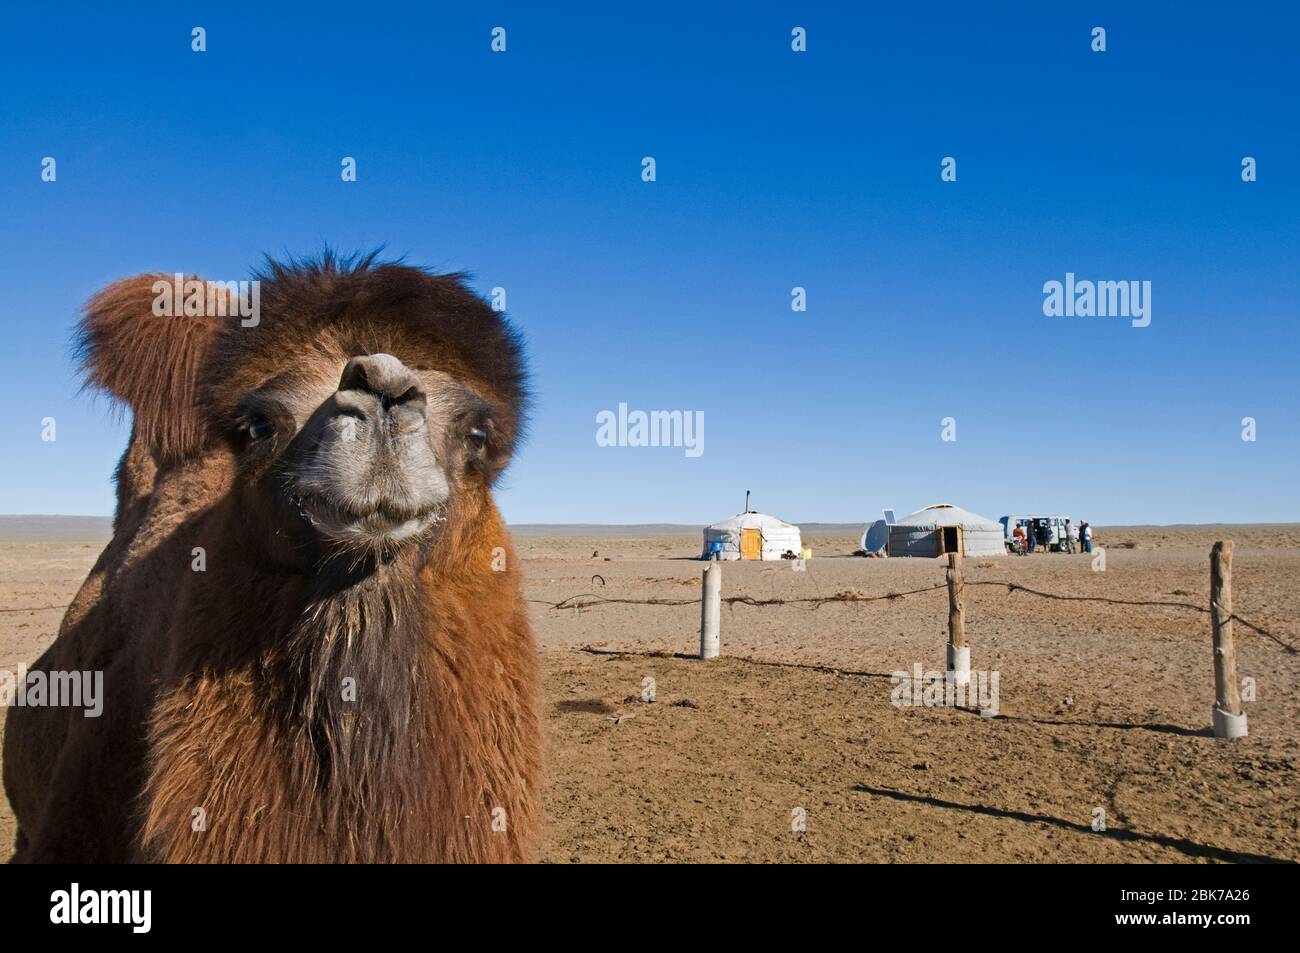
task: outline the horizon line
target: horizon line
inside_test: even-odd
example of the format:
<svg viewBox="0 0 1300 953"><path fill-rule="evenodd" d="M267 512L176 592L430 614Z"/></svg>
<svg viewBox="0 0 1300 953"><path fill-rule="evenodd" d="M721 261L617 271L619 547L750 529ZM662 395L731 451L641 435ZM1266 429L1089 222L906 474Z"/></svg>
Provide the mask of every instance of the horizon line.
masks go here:
<svg viewBox="0 0 1300 953"><path fill-rule="evenodd" d="M508 526L522 528L578 527L615 528L665 527L691 529L702 528L712 524L695 521L662 520L625 523L576 521L546 522L516 522L506 521ZM1190 522L1095 524L1099 526L1112 528L1143 527L1166 528L1212 526L1291 526L1300 525L1300 520L1251 521L1210 520ZM19 519L37 519L66 520L71 519L112 521L114 516L109 514L0 513L0 520ZM796 526L850 527L868 526L877 521L873 519L860 520L786 520Z"/></svg>

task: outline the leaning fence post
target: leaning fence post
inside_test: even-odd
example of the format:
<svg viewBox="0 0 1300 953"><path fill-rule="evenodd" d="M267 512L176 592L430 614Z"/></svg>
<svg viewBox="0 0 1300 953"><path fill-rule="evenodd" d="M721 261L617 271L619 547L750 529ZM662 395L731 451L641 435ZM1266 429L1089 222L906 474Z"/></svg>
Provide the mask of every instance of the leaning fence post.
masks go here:
<svg viewBox="0 0 1300 953"><path fill-rule="evenodd" d="M1220 738L1234 738L1247 736L1247 719L1242 709L1240 689L1236 671L1235 648L1233 638L1231 577L1233 541L1218 541L1212 548L1210 560L1211 579L1210 604L1214 653L1215 685L1215 703L1212 714L1214 736Z"/></svg>
<svg viewBox="0 0 1300 953"><path fill-rule="evenodd" d="M946 576L949 599L949 636L947 648L947 670L954 686L967 686L970 682L969 649L966 642L964 627L964 611L961 599L964 586L964 579L961 569L961 556L957 553L949 553Z"/></svg>
<svg viewBox="0 0 1300 953"><path fill-rule="evenodd" d="M711 560L706 566L703 573L701 602L702 606L700 637L700 659L710 659L718 657L720 649L721 562Z"/></svg>

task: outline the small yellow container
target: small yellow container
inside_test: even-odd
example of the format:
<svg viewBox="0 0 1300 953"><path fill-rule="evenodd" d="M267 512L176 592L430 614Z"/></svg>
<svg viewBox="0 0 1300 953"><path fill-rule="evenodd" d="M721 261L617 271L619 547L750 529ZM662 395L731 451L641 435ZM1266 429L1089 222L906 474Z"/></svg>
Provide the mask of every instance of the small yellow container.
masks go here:
<svg viewBox="0 0 1300 953"><path fill-rule="evenodd" d="M812 550L808 547L804 547L802 550L802 558L806 561L812 559Z"/></svg>

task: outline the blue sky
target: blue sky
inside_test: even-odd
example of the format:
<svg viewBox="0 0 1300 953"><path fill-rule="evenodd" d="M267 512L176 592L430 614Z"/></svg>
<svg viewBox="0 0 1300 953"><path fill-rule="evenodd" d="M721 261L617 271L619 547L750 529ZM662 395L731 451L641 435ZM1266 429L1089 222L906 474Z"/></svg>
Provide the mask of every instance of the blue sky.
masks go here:
<svg viewBox="0 0 1300 953"><path fill-rule="evenodd" d="M792 520L859 521L944 500L987 514L1054 510L1102 523L1300 520L1296 321L1300 320L1299 14L1282 3L1238 9L1187 3L804 4L488 5L476 10L314 3L296 12L262 4L172 4L99 7L27 5L7 11L0 33L0 194L4 269L0 513L111 513L111 472L129 432L104 401L79 394L67 345L81 303L106 282L134 272L182 270L224 280L244 278L264 253L375 248L441 269L472 271L480 293L501 285L532 352L536 398L532 431L498 493L506 517L517 522L710 522L738 511L749 488L756 507ZM1042 285L1069 272L1096 280L1151 280L1153 321L1044 317ZM703 411L705 449L597 447L595 414L618 407ZM340 181L341 157L357 158L358 181ZM808 311L790 311L791 287L807 288ZM942 157L957 158L957 182L939 181ZM807 28L808 52L790 51L792 27ZM206 28L208 52L190 51L191 27ZM57 158L57 182L40 181L42 156ZM1259 181L1242 183L1240 161L1255 156ZM507 52L490 52L492 27L507 29ZM656 158L657 182L641 181L641 157ZM1090 50L1092 27L1107 29L1107 52ZM1241 440L1242 417L1257 418L1258 440ZM940 440L942 417L956 418L957 441ZM57 441L40 440L45 416L57 418Z"/></svg>

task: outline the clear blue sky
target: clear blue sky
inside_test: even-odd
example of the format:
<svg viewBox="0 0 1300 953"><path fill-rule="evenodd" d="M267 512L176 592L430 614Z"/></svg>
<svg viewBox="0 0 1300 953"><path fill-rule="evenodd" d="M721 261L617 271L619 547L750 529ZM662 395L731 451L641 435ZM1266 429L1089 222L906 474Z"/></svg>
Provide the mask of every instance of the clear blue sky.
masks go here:
<svg viewBox="0 0 1300 953"><path fill-rule="evenodd" d="M323 2L285 13L272 4L13 5L0 26L0 206L4 277L0 513L111 513L111 472L128 434L103 401L79 396L67 345L81 303L109 280L148 269L238 280L266 253L374 248L440 269L470 269L480 293L500 285L532 351L536 397L533 427L498 495L513 522L710 522L738 511L749 488L756 507L791 520L859 521L945 499L981 513L1061 510L1097 523L1300 520L1297 323L1300 318L1299 13L1289 4L1098 3L750 4L532 4L371 6ZM1043 316L1042 284L1070 271L1082 278L1152 281L1152 323ZM597 447L595 415L618 406L704 411L705 450ZM340 157L357 157L358 182L340 181ZM208 53L190 52L191 27L207 28ZM940 182L941 157L958 159L958 182ZM507 53L489 51L491 27L507 28ZM808 52L790 51L791 27L807 27ZM1257 157L1259 181L1241 182L1240 160ZM794 285L808 288L808 312L790 311ZM1106 27L1108 52L1091 52L1091 27ZM58 159L57 183L39 181L45 155ZM1241 417L1258 419L1258 441L1241 441ZM39 439L44 416L58 419L57 442ZM944 416L957 418L957 442L939 440ZM656 157L658 181L641 182L641 160Z"/></svg>

